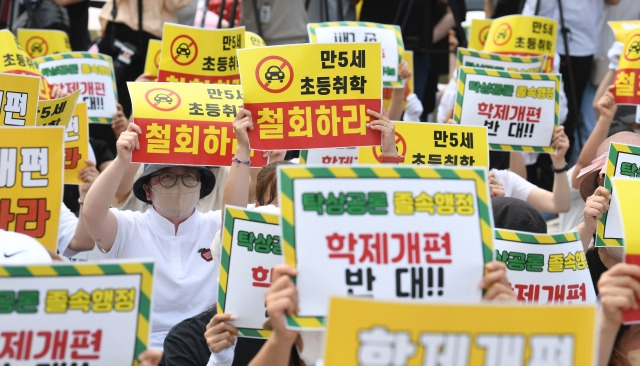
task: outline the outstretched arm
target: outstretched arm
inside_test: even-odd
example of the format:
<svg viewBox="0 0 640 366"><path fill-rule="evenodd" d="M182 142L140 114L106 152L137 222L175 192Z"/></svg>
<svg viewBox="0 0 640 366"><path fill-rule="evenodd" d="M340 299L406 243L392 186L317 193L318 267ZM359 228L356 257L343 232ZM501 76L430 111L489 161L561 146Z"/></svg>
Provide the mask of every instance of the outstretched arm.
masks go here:
<svg viewBox="0 0 640 366"><path fill-rule="evenodd" d="M116 217L110 210L110 205L116 193L117 188L130 164L131 154L134 148L139 148L138 135L142 133L140 127L134 123L128 125L126 131L121 134L116 143L117 151L116 159L98 177L93 184L86 196L83 211L86 227L89 233L98 246L105 251L109 251L113 245L116 235L118 226Z"/></svg>

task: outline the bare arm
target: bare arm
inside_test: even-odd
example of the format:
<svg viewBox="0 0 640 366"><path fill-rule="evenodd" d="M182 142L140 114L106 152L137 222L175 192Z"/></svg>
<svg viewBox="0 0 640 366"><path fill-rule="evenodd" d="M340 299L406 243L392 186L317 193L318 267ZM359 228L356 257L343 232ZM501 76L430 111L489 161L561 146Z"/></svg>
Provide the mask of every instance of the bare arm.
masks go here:
<svg viewBox="0 0 640 366"><path fill-rule="evenodd" d="M495 11L493 3L493 0L485 0L484 3L485 18L487 19L491 19L493 16Z"/></svg>
<svg viewBox="0 0 640 366"><path fill-rule="evenodd" d="M403 87L399 88L394 88L392 91L391 100L389 105L388 114L390 120L396 121L401 119L404 107L405 93L406 88L408 83L411 76L411 72L406 61L402 61L399 65L398 71L399 75L402 79L403 83Z"/></svg>
<svg viewBox="0 0 640 366"><path fill-rule="evenodd" d="M93 184L85 199L84 215L86 227L88 232L99 247L105 251L109 251L113 244L117 231L118 226L116 217L110 210L110 205L116 193L118 184L122 179L127 169L130 165L131 154L134 148L139 148L138 135L142 132L139 126L131 122L126 131L121 134L116 144L118 153L115 160L107 168L104 172L100 174Z"/></svg>
<svg viewBox="0 0 640 366"><path fill-rule="evenodd" d="M589 165L596 156L597 150L600 144L607 138L612 121L617 109L617 105L615 104L614 97L612 93L614 86L609 86L606 91L598 101L596 107L600 112L600 116L591 134L588 138L579 155L578 160L573 171L572 180L572 186L578 190L582 178L577 178L581 168Z"/></svg>
<svg viewBox="0 0 640 366"><path fill-rule="evenodd" d="M250 171L250 166L246 164L236 162L232 162L224 189L222 209L228 204L246 208L249 199ZM254 129L251 112L245 109L240 109L233 123L233 128L236 134L237 146L236 144L235 158L241 161L250 161L250 156L249 140L247 131Z"/></svg>
<svg viewBox="0 0 640 366"><path fill-rule="evenodd" d="M525 179L527 179L527 172L523 157L522 152L512 151L514 152L510 152L509 163L509 169Z"/></svg>
<svg viewBox="0 0 640 366"><path fill-rule="evenodd" d="M113 201L112 201L114 206L118 206L122 205L124 201L128 198L131 193L137 172L140 170L141 164L133 163L127 167L123 176L117 188Z"/></svg>
<svg viewBox="0 0 640 366"><path fill-rule="evenodd" d="M570 208L570 193L569 184L566 175L566 171L558 173L554 173L554 183L552 192L547 191L538 187L534 188L527 198L527 201L542 211L555 213L562 212L567 212ZM568 138L564 132L564 127L560 126L556 128L552 143L552 146L556 148L556 153L550 155L553 167L556 169L561 169L565 167L566 163L564 158L569 146L569 142Z"/></svg>
<svg viewBox="0 0 640 366"><path fill-rule="evenodd" d="M601 112L599 109L598 104L601 97L606 93L610 86L612 86L615 78L616 70L609 69L598 86L598 87L594 96L593 103L592 107L593 107L595 112L596 118L599 118Z"/></svg>

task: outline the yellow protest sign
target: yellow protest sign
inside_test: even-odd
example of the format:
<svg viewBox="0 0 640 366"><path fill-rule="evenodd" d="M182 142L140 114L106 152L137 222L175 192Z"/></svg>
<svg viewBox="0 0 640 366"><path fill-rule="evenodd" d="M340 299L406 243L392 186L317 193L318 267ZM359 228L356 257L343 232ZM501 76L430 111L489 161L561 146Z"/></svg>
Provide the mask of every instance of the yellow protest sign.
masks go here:
<svg viewBox="0 0 640 366"><path fill-rule="evenodd" d="M637 265L640 265L640 233L636 228L639 211L637 202L640 202L640 180L636 179L622 178L613 178L611 181L617 197L616 203L619 207L623 230L625 251L625 262ZM640 309L636 309L623 312L624 321L636 323L640 320Z"/></svg>
<svg viewBox="0 0 640 366"><path fill-rule="evenodd" d="M640 104L640 88L639 84L640 72L640 27L628 32L624 45L621 57L620 58L614 82L615 87L614 92L616 104Z"/></svg>
<svg viewBox="0 0 640 366"><path fill-rule="evenodd" d="M480 51L483 50L488 33L493 19L472 19L470 29L468 43L468 48L472 50L476 50Z"/></svg>
<svg viewBox="0 0 640 366"><path fill-rule="evenodd" d="M67 33L58 30L36 29L31 29L19 28L17 34L18 42L31 58L35 58L57 53L70 52L72 51Z"/></svg>
<svg viewBox="0 0 640 366"><path fill-rule="evenodd" d="M615 38L616 42L620 42L623 43L626 39L629 32L635 29L640 27L640 20L623 20L621 21L610 21L607 23L613 31Z"/></svg>
<svg viewBox="0 0 640 366"><path fill-rule="evenodd" d="M471 166L488 167L488 140L486 127L461 125L405 122L395 122L396 134L396 146L399 155L405 155L405 162L400 164ZM380 147L359 147L358 164L376 164L382 162Z"/></svg>
<svg viewBox="0 0 640 366"><path fill-rule="evenodd" d="M37 111L40 78L34 76L0 73L0 126L32 126L35 124Z"/></svg>
<svg viewBox="0 0 640 366"><path fill-rule="evenodd" d="M239 84L240 80L236 55L236 50L244 47L245 27L226 29L204 29L168 23L164 24L162 47L158 76L158 81L179 82L189 82L213 84Z"/></svg>
<svg viewBox="0 0 640 366"><path fill-rule="evenodd" d="M380 111L382 84L381 46L377 43L334 43L330 44L304 44L244 49L238 50L245 108L253 112L254 128L250 133L252 148L262 150L362 146L380 145L380 134L366 128L366 124L371 118L365 110Z"/></svg>
<svg viewBox="0 0 640 366"><path fill-rule="evenodd" d="M57 240L58 226L62 196L62 167L63 157L62 153L63 133L63 127L2 127L0 135L0 154L2 158L2 173L0 177L0 229L19 232L32 236L45 246L55 252Z"/></svg>
<svg viewBox="0 0 640 366"><path fill-rule="evenodd" d="M245 35L246 39L245 46L246 48L261 47L266 46L266 42L258 35L254 33L249 31L245 31Z"/></svg>
<svg viewBox="0 0 640 366"><path fill-rule="evenodd" d="M89 157L89 134L87 110L86 102L80 102L75 105L71 119L65 128L64 137L65 154L64 169L64 184L83 184L84 182L78 178L79 171L88 166L85 162Z"/></svg>
<svg viewBox="0 0 640 366"><path fill-rule="evenodd" d="M39 93L39 97L43 99L48 99L50 96L50 87L47 81L43 76L36 64L23 49L19 44L15 36L10 31L5 29L6 30L0 30L0 48L3 52L2 61L0 65L0 73L8 73L22 75L36 76L41 78Z"/></svg>
<svg viewBox="0 0 640 366"><path fill-rule="evenodd" d="M553 62L556 48L557 26L557 21L548 18L533 16L512 15L499 18L493 21L490 28L483 51L494 53L503 53L527 56L546 54L547 58L546 64L543 68L543 72L553 72Z"/></svg>
<svg viewBox="0 0 640 366"><path fill-rule="evenodd" d="M144 73L157 77L158 75L158 70L160 61L162 40L149 39L148 48L145 62Z"/></svg>
<svg viewBox="0 0 640 366"><path fill-rule="evenodd" d="M457 51L457 68L465 67L469 67L518 72L533 73L539 73L544 64L546 56L544 55L529 57L516 56L496 54L468 49L460 47Z"/></svg>
<svg viewBox="0 0 640 366"><path fill-rule="evenodd" d="M407 61L408 70L412 73L407 83L404 87L404 93L403 108L407 107L406 106L406 97L414 92L414 74L413 51L408 50L404 50L402 57L402 61ZM386 111L389 109L391 98L394 88L384 87L383 90L383 105Z"/></svg>
<svg viewBox="0 0 640 366"><path fill-rule="evenodd" d="M139 136L140 148L133 151L132 162L187 164L217 166L229 166L237 144L232 125L238 110L242 107L243 99L240 85L211 85L199 83L169 83L131 82L128 85L133 105L133 114L136 122L144 132ZM252 166L262 166L267 163L262 154L251 154Z"/></svg>
<svg viewBox="0 0 640 366"><path fill-rule="evenodd" d="M561 306L477 305L443 305L377 301L357 298L331 298L325 348L324 364L345 366L369 364L384 365L451 365L488 366L541 365L551 364L559 366L595 365L596 341L596 305ZM381 316L381 314L393 314L393 316Z"/></svg>
<svg viewBox="0 0 640 366"><path fill-rule="evenodd" d="M66 126L71 118L71 117L81 90L77 90L67 96L56 99L42 100L38 101L38 113L36 122L36 126Z"/></svg>

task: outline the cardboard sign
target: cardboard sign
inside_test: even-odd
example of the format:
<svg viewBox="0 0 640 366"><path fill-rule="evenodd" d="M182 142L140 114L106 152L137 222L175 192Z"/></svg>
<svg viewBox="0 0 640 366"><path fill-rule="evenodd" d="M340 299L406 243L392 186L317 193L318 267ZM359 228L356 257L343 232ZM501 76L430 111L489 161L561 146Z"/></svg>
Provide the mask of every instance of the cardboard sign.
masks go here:
<svg viewBox="0 0 640 366"><path fill-rule="evenodd" d="M322 149L302 150L300 153L300 164L313 165L352 165L358 163L358 156L359 152L358 148L353 147L349 148L332 148Z"/></svg>
<svg viewBox="0 0 640 366"><path fill-rule="evenodd" d="M64 169L64 184L85 184L82 180L78 178L80 170L88 166L85 162L89 157L89 131L86 102L81 102L76 104L70 122L65 126L64 139L65 154Z"/></svg>
<svg viewBox="0 0 640 366"><path fill-rule="evenodd" d="M629 31L625 41L623 50L619 62L614 81L615 88L614 89L615 102L619 104L640 104L640 87L638 86L640 79L640 27Z"/></svg>
<svg viewBox="0 0 640 366"><path fill-rule="evenodd" d="M623 20L619 21L608 21L607 23L613 32L615 37L616 42L624 43L626 39L629 32L636 29L640 27L640 20Z"/></svg>
<svg viewBox="0 0 640 366"><path fill-rule="evenodd" d="M404 51L404 46L401 29L396 25L381 24L369 22L325 22L323 23L309 23L307 26L309 36L311 43L327 43L380 42L382 49L382 62L383 70L382 79L385 87L402 87L403 84L398 72L398 64L402 59Z"/></svg>
<svg viewBox="0 0 640 366"><path fill-rule="evenodd" d="M464 125L487 126L489 145L490 150L541 152L554 153L556 148L551 147L552 138L558 123L560 79L560 74L531 74L499 71L495 70L461 67L459 71L458 88L454 113L454 121Z"/></svg>
<svg viewBox="0 0 640 366"><path fill-rule="evenodd" d="M158 81L215 84L240 84L240 79L236 50L244 47L245 27L225 29L205 29L168 23L164 23L162 47L158 76Z"/></svg>
<svg viewBox="0 0 640 366"><path fill-rule="evenodd" d="M144 69L144 73L148 74L157 78L158 77L158 73L160 61L162 40L150 39L148 45Z"/></svg>
<svg viewBox="0 0 640 366"><path fill-rule="evenodd" d="M231 313L237 318L231 323L238 328L239 336L261 338L268 338L271 332L261 328L267 319L264 296L271 283L273 267L283 263L280 236L279 216L262 212L226 205L225 210L222 259L221 257L218 297L218 313Z"/></svg>
<svg viewBox="0 0 640 366"><path fill-rule="evenodd" d="M36 123L36 126L66 126L70 120L81 90L77 90L67 96L56 99L40 100L38 103L38 111Z"/></svg>
<svg viewBox="0 0 640 366"><path fill-rule="evenodd" d="M265 41L258 35L252 32L248 31L245 30L245 39L246 37L245 47L247 48L262 47L267 46Z"/></svg>
<svg viewBox="0 0 640 366"><path fill-rule="evenodd" d="M619 212L622 222L625 250L625 254L624 261L629 264L640 265L640 237L636 229L638 213L637 202L640 202L640 180L618 177L611 179L612 185L616 192L616 198L611 200L616 202L616 206L619 207ZM631 309L623 312L624 323L629 324L640 323L640 308L635 310Z"/></svg>
<svg viewBox="0 0 640 366"><path fill-rule="evenodd" d="M0 127L5 126L35 126L38 105L39 89L41 78L36 76L0 73Z"/></svg>
<svg viewBox="0 0 640 366"><path fill-rule="evenodd" d="M494 247L496 260L504 262L507 266L507 277L520 302L535 303L583 303L596 304L596 297L589 270L585 253L577 232L551 235L504 230L495 230Z"/></svg>
<svg viewBox="0 0 640 366"><path fill-rule="evenodd" d="M379 43L307 44L267 47L238 50L245 106L253 115L254 129L249 132L252 148L260 150L295 149L380 145L381 133L367 128L366 123L373 119L367 114L366 109L381 111L381 51Z"/></svg>
<svg viewBox="0 0 640 366"><path fill-rule="evenodd" d="M117 92L115 81L115 76L111 58L105 55L85 52L70 52L42 57L35 60L39 68L51 85L56 85L68 94L80 89L80 95L78 101L86 102L90 122L101 123L110 123L116 110Z"/></svg>
<svg viewBox="0 0 640 366"><path fill-rule="evenodd" d="M484 47L489 30L494 19L472 19L470 28L469 32L468 43L468 48L472 50L482 51Z"/></svg>
<svg viewBox="0 0 640 366"><path fill-rule="evenodd" d="M458 48L457 55L457 68L466 67L470 67L488 69L512 72L537 73L541 72L541 69L544 64L546 56L522 57L489 53L487 52L474 51L470 49L462 48Z"/></svg>
<svg viewBox="0 0 640 366"><path fill-rule="evenodd" d="M556 41L558 30L558 25L556 20L548 18L535 16L510 15L498 18L491 23L491 27L487 36L483 51L494 53L505 53L515 55L532 56L545 54L548 57L542 71L546 73L553 72L554 57L556 49Z"/></svg>
<svg viewBox="0 0 640 366"><path fill-rule="evenodd" d="M487 304L479 305L445 305L386 302L352 298L332 298L330 304L324 361L324 365L396 365L421 366L425 365L472 366L552 365L559 366L588 365L596 364L597 338L597 308L593 305L567 306L527 306Z"/></svg>
<svg viewBox="0 0 640 366"><path fill-rule="evenodd" d="M405 156L405 161L400 164L423 165L438 165L482 167L489 167L488 154L487 131L485 127L429 123L407 122L394 122L396 129L396 148L399 155ZM360 147L359 154L359 164L373 164L382 163L382 153L380 147Z"/></svg>
<svg viewBox="0 0 640 366"><path fill-rule="evenodd" d="M0 31L0 48L3 53L2 61L0 64L0 73L6 73L22 75L35 76L41 78L39 97L43 99L50 99L50 87L46 79L44 78L42 73L38 68L35 62L24 50L20 45L14 35L8 30L4 29Z"/></svg>
<svg viewBox="0 0 640 366"><path fill-rule="evenodd" d="M282 211L283 244L286 263L299 269L296 281L299 297L300 312L286 321L289 326L303 328L320 328L327 313L328 299L332 296L350 296L437 302L479 302L483 292L477 285L484 273L484 263L492 260L492 217L489 208L485 169L463 169L362 166L326 168L322 167L282 166L278 168L280 190L279 200Z"/></svg>
<svg viewBox="0 0 640 366"><path fill-rule="evenodd" d="M133 104L133 113L136 122L144 132L139 137L140 149L134 150L132 156L132 162L218 166L229 166L234 155L237 143L232 125L238 110L242 106L243 98L240 86L228 85L212 85L197 83L166 83L130 82L128 85ZM252 153L251 158L252 166L259 167L264 166L267 162L262 153Z"/></svg>
<svg viewBox="0 0 640 366"><path fill-rule="evenodd" d="M32 59L52 54L68 52L72 51L67 33L59 30L39 29L32 29L20 28L17 32L17 37L18 41L22 47Z"/></svg>
<svg viewBox="0 0 640 366"><path fill-rule="evenodd" d="M64 127L3 127L0 131L0 160L2 164L0 171L0 229L18 232L34 237L43 245L56 252L58 227L62 195L63 165L64 158L62 148Z"/></svg>
<svg viewBox="0 0 640 366"><path fill-rule="evenodd" d="M623 229L621 223L622 221L618 207L619 201L628 199L625 197L618 199L612 199L617 197L617 192L614 191L611 179L619 177L624 178L638 178L640 162L640 146L635 146L616 143L611 143L608 156L604 185L611 193L612 197L610 204L609 210L603 214L597 224L595 243L595 247L606 246L622 246Z"/></svg>
<svg viewBox="0 0 640 366"><path fill-rule="evenodd" d="M154 262L102 262L98 264L67 264L0 267L0 279L3 284L0 294L0 312L3 318L0 336L3 340L3 349L0 353L0 358L14 366L31 366L38 364L110 366L115 365L137 365L137 357L148 345Z"/></svg>

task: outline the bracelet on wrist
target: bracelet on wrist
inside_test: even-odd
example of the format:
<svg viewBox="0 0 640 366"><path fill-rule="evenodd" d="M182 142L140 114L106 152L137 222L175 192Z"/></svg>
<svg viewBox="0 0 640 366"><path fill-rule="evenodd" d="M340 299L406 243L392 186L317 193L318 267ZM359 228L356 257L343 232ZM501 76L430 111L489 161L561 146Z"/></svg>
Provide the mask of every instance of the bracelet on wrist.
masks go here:
<svg viewBox="0 0 640 366"><path fill-rule="evenodd" d="M403 163L405 159L406 158L402 155L398 156L384 156L384 155L381 157L382 163Z"/></svg>
<svg viewBox="0 0 640 366"><path fill-rule="evenodd" d="M235 166L238 167L239 167L240 164L243 164L247 166L251 166L252 165L250 160L244 161L239 159L235 157L233 159L232 157L232 162L235 162Z"/></svg>
<svg viewBox="0 0 640 366"><path fill-rule="evenodd" d="M551 164L551 168L552 172L557 173L561 173L565 172L569 170L569 165L566 161L564 167L558 169L553 166L553 164Z"/></svg>

